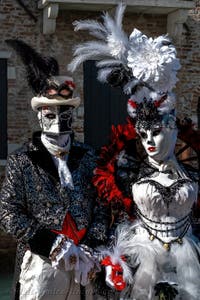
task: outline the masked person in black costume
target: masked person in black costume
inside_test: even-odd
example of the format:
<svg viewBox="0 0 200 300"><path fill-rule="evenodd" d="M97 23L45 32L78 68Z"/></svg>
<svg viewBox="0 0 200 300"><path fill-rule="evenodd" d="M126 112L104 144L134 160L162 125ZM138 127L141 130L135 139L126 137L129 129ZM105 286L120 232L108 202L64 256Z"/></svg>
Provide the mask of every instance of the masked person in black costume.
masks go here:
<svg viewBox="0 0 200 300"><path fill-rule="evenodd" d="M26 144L8 157L6 175L0 195L0 218L2 228L16 238L18 243L15 278L15 286L17 283L16 299L55 299L59 300L66 299L80 299L79 283L86 285L94 274L97 267L95 259L91 255L89 248L82 244L86 236L88 241L94 242L105 238L102 227L93 225L88 229L91 222L92 211L94 206L95 193L91 183L92 176L96 158L94 151L89 147L73 140L72 125L72 117L73 111L80 103L80 98L74 96L75 85L72 78L58 75L59 71L57 62L54 58L42 56L24 42L17 40L7 40L8 44L12 46L21 57L26 68L28 82L36 95L31 102L32 108L37 114L42 132L33 134L32 141ZM53 262L52 268L49 256Z"/></svg>

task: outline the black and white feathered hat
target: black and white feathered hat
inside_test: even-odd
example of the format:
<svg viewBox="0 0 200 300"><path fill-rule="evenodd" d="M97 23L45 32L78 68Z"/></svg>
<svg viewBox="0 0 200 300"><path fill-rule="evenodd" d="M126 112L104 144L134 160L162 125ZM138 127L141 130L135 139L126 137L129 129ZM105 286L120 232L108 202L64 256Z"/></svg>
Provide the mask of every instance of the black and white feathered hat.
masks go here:
<svg viewBox="0 0 200 300"><path fill-rule="evenodd" d="M175 98L172 91L178 80L176 76L177 72L180 68L180 64L179 60L176 56L176 50L174 46L167 35L157 37L157 38L149 38L135 28L129 37L122 29L122 20L125 9L125 5L119 4L116 10L114 19L107 12L102 15L102 23L95 20L90 20L76 21L73 23L75 27L75 31L82 30L88 30L89 34L97 38L96 40L88 41L84 43L77 45L74 51L74 58L67 68L73 72L81 63L87 60L92 59L97 61L98 75L98 81L105 82L115 87L121 87L124 93L130 95L130 99L128 102L128 112L133 119L137 114L138 106L142 112L142 107L150 109L151 105L145 105L149 102L156 105L157 113L164 114L169 113L175 109Z"/></svg>
<svg viewBox="0 0 200 300"><path fill-rule="evenodd" d="M67 76L59 76L59 67L57 61L52 57L47 57L43 56L35 51L31 46L20 40L15 39L13 40L5 40L17 53L21 58L25 66L27 75L28 84L32 89L36 96L32 98L31 103L33 110L36 111L41 107L44 106L67 105L75 107L79 106L80 102L80 98L73 96L75 85L72 78Z"/></svg>

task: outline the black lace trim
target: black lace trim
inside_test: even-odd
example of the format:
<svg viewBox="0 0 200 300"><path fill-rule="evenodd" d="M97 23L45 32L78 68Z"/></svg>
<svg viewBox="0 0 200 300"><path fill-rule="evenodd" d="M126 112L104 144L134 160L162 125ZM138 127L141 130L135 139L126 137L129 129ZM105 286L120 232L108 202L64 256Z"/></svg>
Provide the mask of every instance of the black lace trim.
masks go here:
<svg viewBox="0 0 200 300"><path fill-rule="evenodd" d="M137 179L137 181L139 181L144 178L147 177L147 178L151 176L151 175L155 173L159 173L159 170L156 168L152 166L146 161L145 161L141 163L139 173ZM199 178L198 179L199 175L197 171L196 173L194 169L193 169L188 165L184 164L180 162L178 162L181 168L190 179L194 182L198 182ZM169 171L163 172L161 173L170 173L170 169Z"/></svg>
<svg viewBox="0 0 200 300"><path fill-rule="evenodd" d="M174 198L174 196L179 188L184 184L190 182L188 183L192 183L192 180L184 178L182 179L180 179L173 183L169 186L164 186L160 183L151 179L141 180L143 181L137 182L135 183L139 185L141 184L148 183L152 185L158 190L161 195L164 202L165 203L166 203L168 207L169 205L173 200Z"/></svg>
<svg viewBox="0 0 200 300"><path fill-rule="evenodd" d="M142 217L148 221L150 222L154 222L155 224L170 225L174 225L182 222L183 221L188 220L190 219L190 215L189 214L178 220L174 222L165 222L157 221L150 219L143 214L137 207L136 209L136 213L140 220L141 218Z"/></svg>

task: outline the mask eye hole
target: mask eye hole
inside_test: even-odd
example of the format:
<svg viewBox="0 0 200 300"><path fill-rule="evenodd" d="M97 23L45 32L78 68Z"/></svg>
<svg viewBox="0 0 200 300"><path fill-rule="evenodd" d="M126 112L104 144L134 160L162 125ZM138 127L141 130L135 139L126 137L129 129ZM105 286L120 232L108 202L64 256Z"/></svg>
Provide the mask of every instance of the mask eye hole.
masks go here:
<svg viewBox="0 0 200 300"><path fill-rule="evenodd" d="M142 139L146 139L147 138L147 134L146 133L142 131L143 132L139 132L139 134Z"/></svg>
<svg viewBox="0 0 200 300"><path fill-rule="evenodd" d="M71 94L71 92L70 91L66 89L63 89L59 91L59 94L65 96L67 96Z"/></svg>
<svg viewBox="0 0 200 300"><path fill-rule="evenodd" d="M46 92L46 94L51 96L52 95L56 95L57 93L57 91L53 88L49 88Z"/></svg>
<svg viewBox="0 0 200 300"><path fill-rule="evenodd" d="M61 114L60 115L60 119L64 120L68 120L70 117L69 113L63 113Z"/></svg>
<svg viewBox="0 0 200 300"><path fill-rule="evenodd" d="M153 130L153 136L156 136L160 134L161 130L160 128L158 129Z"/></svg>
<svg viewBox="0 0 200 300"><path fill-rule="evenodd" d="M67 114L63 114L59 117L63 120L68 120L69 119L69 115Z"/></svg>
<svg viewBox="0 0 200 300"><path fill-rule="evenodd" d="M47 113L45 116L46 118L51 119L55 119L56 117L56 115L52 113Z"/></svg>

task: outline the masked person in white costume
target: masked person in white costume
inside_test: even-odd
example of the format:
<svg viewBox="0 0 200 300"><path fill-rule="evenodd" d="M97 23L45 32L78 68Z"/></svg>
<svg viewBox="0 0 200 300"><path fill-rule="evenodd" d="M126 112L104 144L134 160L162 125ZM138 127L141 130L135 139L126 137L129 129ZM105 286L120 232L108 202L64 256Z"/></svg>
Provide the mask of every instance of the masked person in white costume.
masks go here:
<svg viewBox="0 0 200 300"><path fill-rule="evenodd" d="M122 28L122 19L125 7L124 5L118 5L114 19L107 12L103 16L103 24L94 20L75 21L75 30L89 30L90 34L94 36L99 40L93 40L77 46L74 55L74 59L69 67L72 71L82 62L88 59L97 59L98 79L102 82L106 82L116 87L121 87L124 93L129 95L128 108L130 122L124 131L116 129L113 145L103 149L102 156L107 151L105 158L109 156L110 160L105 165L101 164L96 170L96 186L104 197L114 201L126 194L125 188L129 188L135 207L132 211L138 218L118 227L114 244L101 252L104 257L102 264L106 267L106 281L108 285L121 291L118 295L117 299L147 300L162 299L200 300L200 286L199 282L200 274L200 242L192 233L190 214L198 194L198 170L177 161L174 152L178 132L175 105L175 97L172 91L177 81L176 73L180 68L179 60L176 56L176 50L167 36L161 36L157 38L149 38L135 28L129 38ZM143 161L139 161L135 148L127 155L126 143L131 135L129 130L132 130L132 138L139 137L148 157ZM113 175L112 188L106 180L106 171L110 179ZM117 190L115 199L110 199L109 190L112 194ZM102 192L104 184L106 192ZM115 151L118 146L119 152Z"/></svg>
<svg viewBox="0 0 200 300"><path fill-rule="evenodd" d="M0 196L0 216L2 228L16 238L18 243L15 278L15 299L28 300L48 299L49 300L80 299L80 284L84 286L88 283L95 273L96 267L95 259L91 255L90 249L82 242L87 236L87 240L94 241L103 238L102 231L98 235L98 230L93 222L93 227L90 227L94 202L96 195L91 183L96 157L94 152L89 146L73 141L72 122L72 112L80 103L80 98L74 96L75 85L72 78L58 75L58 65L56 59L49 57L43 57L23 41L9 39L8 43L17 51L26 67L28 82L35 94L31 102L32 108L37 114L42 132L34 133L32 141L25 144L22 148L11 154L8 158L6 173ZM86 297L91 298L91 293Z"/></svg>

